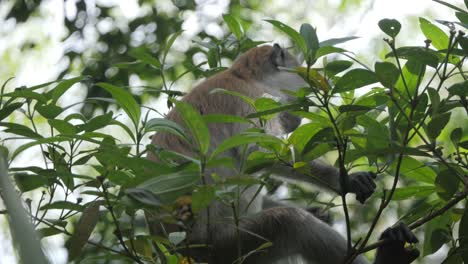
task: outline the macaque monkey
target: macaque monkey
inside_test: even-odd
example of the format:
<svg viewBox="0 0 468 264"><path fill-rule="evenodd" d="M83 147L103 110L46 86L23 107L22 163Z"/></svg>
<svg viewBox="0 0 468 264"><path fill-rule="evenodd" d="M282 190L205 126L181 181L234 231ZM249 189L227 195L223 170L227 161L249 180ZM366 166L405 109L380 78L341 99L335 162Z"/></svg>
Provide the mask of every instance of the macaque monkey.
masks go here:
<svg viewBox="0 0 468 264"><path fill-rule="evenodd" d="M218 201L213 202L197 216L187 237L190 244L208 244L209 248L201 253L191 249L188 254L197 260L210 263L288 263L290 257L300 256L304 263L337 264L343 262L347 254L347 247L345 239L328 225L307 211L297 207L277 206L262 209L262 197L255 195L255 186L241 194L239 228L234 224L232 208ZM230 68L207 79L194 88L182 100L190 104L202 114L223 114L245 116L254 112L253 108L238 97L224 93L210 93L214 88L221 88L242 94L254 99L266 96L277 98L283 103L291 99L279 90L284 89L295 90L306 85L300 76L294 73L280 70L280 66L291 68L299 66L297 60L288 52L276 44L272 46L267 45L254 48L239 57ZM299 173L289 165L275 165L271 171L281 177L317 184L339 194L343 192L340 184L338 169L317 160L310 164L310 176ZM349 183L346 187L347 192L356 194L356 199L362 203L375 191L374 174L370 172L357 172L349 175ZM387 232L385 238L392 238L396 241L403 241L396 247L382 247L378 251L376 264L392 263L392 250L403 249L404 242L416 242L412 232L400 226ZM247 124L229 123L211 123L209 127L211 137L210 152L224 140L249 128ZM274 135L282 135L292 132L300 123L300 119L289 113L280 113L265 125L265 132ZM196 156L190 145L176 136L168 133L157 133L152 138L152 144L189 156ZM210 175L214 172L221 177L228 177L236 174L231 170L224 167L206 171L205 182L212 183ZM184 125L175 108L165 118ZM224 154L240 161L240 149L232 149ZM269 241L273 246L254 252L257 248ZM147 214L150 229L157 230L152 223L151 213ZM368 262L360 255L353 263L358 264ZM150 152L148 159L158 162L157 156ZM246 257L239 261L239 255Z"/></svg>

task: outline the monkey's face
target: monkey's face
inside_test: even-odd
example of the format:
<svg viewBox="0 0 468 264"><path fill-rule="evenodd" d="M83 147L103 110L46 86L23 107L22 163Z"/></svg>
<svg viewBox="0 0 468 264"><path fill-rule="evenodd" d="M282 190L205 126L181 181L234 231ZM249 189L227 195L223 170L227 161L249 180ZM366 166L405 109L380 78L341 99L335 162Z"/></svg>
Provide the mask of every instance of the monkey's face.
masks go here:
<svg viewBox="0 0 468 264"><path fill-rule="evenodd" d="M306 82L297 74L293 72L288 71L287 69L293 69L301 65L298 60L285 49L281 48L278 44L274 44L274 45L270 47L269 63L272 68L271 70L266 67L266 71L264 77L263 82L268 85L272 88L278 91L281 90L285 90L296 91L300 88L306 86Z"/></svg>

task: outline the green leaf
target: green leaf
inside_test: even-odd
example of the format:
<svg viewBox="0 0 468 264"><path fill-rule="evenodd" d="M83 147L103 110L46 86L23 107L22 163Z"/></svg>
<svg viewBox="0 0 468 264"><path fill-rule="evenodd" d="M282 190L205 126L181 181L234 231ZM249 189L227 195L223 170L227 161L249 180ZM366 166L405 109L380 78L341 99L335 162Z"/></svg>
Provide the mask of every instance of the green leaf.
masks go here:
<svg viewBox="0 0 468 264"><path fill-rule="evenodd" d="M465 210L460 222L458 236L459 234L459 241L462 253L462 258L464 262L464 263L468 263L468 214L468 210L466 207Z"/></svg>
<svg viewBox="0 0 468 264"><path fill-rule="evenodd" d="M330 46L334 46L338 44L344 43L349 41L352 40L359 38L360 37L352 36L351 37L337 38L330 39L320 42L319 46L321 47Z"/></svg>
<svg viewBox="0 0 468 264"><path fill-rule="evenodd" d="M72 139L59 136L55 137L47 138L40 138L35 141L28 143L22 145L15 150L12 155L11 160L12 160L18 156L16 155L18 155L27 149L34 146L41 144L54 143L66 141L70 141Z"/></svg>
<svg viewBox="0 0 468 264"><path fill-rule="evenodd" d="M292 133L288 139L288 142L293 145L296 150L300 153L302 153L306 145L313 137L315 135L321 130L324 128L324 125L320 123L312 122L314 123L308 123L303 125L299 127Z"/></svg>
<svg viewBox="0 0 468 264"><path fill-rule="evenodd" d="M148 121L145 126L145 133L152 132L152 131L169 133L179 137L185 141L185 142L190 143L190 139L189 137L182 126L175 122L167 119L161 118L155 118Z"/></svg>
<svg viewBox="0 0 468 264"><path fill-rule="evenodd" d="M438 217L433 219L425 225L425 238L423 244L423 256L429 255L435 252L441 248L445 243L449 242L451 237L450 232L450 227L452 223L451 216L449 212L445 212L444 214Z"/></svg>
<svg viewBox="0 0 468 264"><path fill-rule="evenodd" d="M354 69L349 71L340 78L337 82L331 93L338 93L355 90L355 89L378 82L377 76L372 72L368 70L362 69Z"/></svg>
<svg viewBox="0 0 468 264"><path fill-rule="evenodd" d="M84 210L78 223L75 227L75 231L71 237L67 242L68 256L69 262L75 259L81 255L82 248L85 246L99 220L99 203L93 203L90 205L88 204Z"/></svg>
<svg viewBox="0 0 468 264"><path fill-rule="evenodd" d="M163 205L163 203L155 194L148 190L140 188L127 188L129 189L125 189L125 193L131 198L144 205L152 207L158 207Z"/></svg>
<svg viewBox="0 0 468 264"><path fill-rule="evenodd" d="M401 163L400 171L403 176L414 180L418 182L431 184L432 186L434 183L436 178L436 174L434 170L429 166L422 162L414 158L405 155Z"/></svg>
<svg viewBox="0 0 468 264"><path fill-rule="evenodd" d="M140 47L141 48L135 48L131 50L130 49L129 55L139 60L144 63L152 66L156 68L156 69L160 69L161 68L161 64L158 59L152 56L151 53L144 48Z"/></svg>
<svg viewBox="0 0 468 264"><path fill-rule="evenodd" d="M300 34L304 40L307 48L307 53L304 54L308 57L306 59L309 63L316 58L315 57L315 56L319 47L319 43L316 31L310 24L306 23L305 23L301 25L300 30Z"/></svg>
<svg viewBox="0 0 468 264"><path fill-rule="evenodd" d="M24 103L23 103L17 102L19 103L12 103L7 105L0 109L0 121L7 117L14 111L20 108Z"/></svg>
<svg viewBox="0 0 468 264"><path fill-rule="evenodd" d="M460 128L455 128L451 133L450 138L453 144L457 147L459 144L463 136L463 132L462 128L458 127Z"/></svg>
<svg viewBox="0 0 468 264"><path fill-rule="evenodd" d="M198 213L199 212L203 209L207 208L210 203L214 200L216 199L215 188L212 186L208 185L204 185L196 188L192 194L192 209L194 213Z"/></svg>
<svg viewBox="0 0 468 264"><path fill-rule="evenodd" d="M399 201L403 200L412 199L424 198L434 193L436 187L432 186L408 186L410 187L405 187L397 188L392 198L392 201Z"/></svg>
<svg viewBox="0 0 468 264"><path fill-rule="evenodd" d="M366 129L367 133L367 144L366 149L376 149L385 148L390 146L389 137L389 132L387 127L376 120L366 115L362 115L357 118L357 122Z"/></svg>
<svg viewBox="0 0 468 264"><path fill-rule="evenodd" d="M459 83L454 84L448 88L448 93L449 91L450 95L456 95L461 97L465 97L468 96L468 81L464 81Z"/></svg>
<svg viewBox="0 0 468 264"><path fill-rule="evenodd" d="M236 92L220 88L216 88L212 90L211 89L210 94L218 93L222 93L238 97L239 98L253 107L255 107L255 103L253 99L243 94Z"/></svg>
<svg viewBox="0 0 468 264"><path fill-rule="evenodd" d="M57 228L47 227L45 228L40 228L36 230L37 232L40 236L42 238L56 235L64 233Z"/></svg>
<svg viewBox="0 0 468 264"><path fill-rule="evenodd" d="M427 20L421 17L419 19L420 26L422 31L426 38L431 40L431 44L438 50L448 49L449 42L449 38L445 32L438 27Z"/></svg>
<svg viewBox="0 0 468 264"><path fill-rule="evenodd" d="M342 113L351 112L362 111L366 112L371 110L374 108L370 107L361 105L342 105L340 106L339 107L339 111Z"/></svg>
<svg viewBox="0 0 468 264"><path fill-rule="evenodd" d="M48 98L43 94L34 92L31 88L16 88L13 92L4 94L3 96L6 97L10 97L11 99L20 98L35 100L40 103L45 104L48 100Z"/></svg>
<svg viewBox="0 0 468 264"><path fill-rule="evenodd" d="M427 90L429 97L431 101L431 113L434 115L438 113L438 111L440 103L440 96L438 92L433 88L429 87ZM424 111L426 110L424 106Z"/></svg>
<svg viewBox="0 0 468 264"><path fill-rule="evenodd" d="M72 135L77 133L77 131L76 126L73 125L63 120L55 119L51 119L47 120L49 124L50 125L54 128L61 134L68 135Z"/></svg>
<svg viewBox="0 0 468 264"><path fill-rule="evenodd" d="M111 110L111 112L101 115L95 117L83 124L78 126L78 130L81 131L90 132L95 131L108 125L113 121L112 116L113 118L113 113Z"/></svg>
<svg viewBox="0 0 468 264"><path fill-rule="evenodd" d="M440 114L433 117L427 126L427 133L430 138L435 139L439 136L442 131L442 129L446 126L449 121L451 116L451 112L447 112L447 113Z"/></svg>
<svg viewBox="0 0 468 264"><path fill-rule="evenodd" d="M48 182L46 177L42 175L29 174L25 173L17 173L15 174L14 175L15 181L18 186L19 189L23 192L27 192L36 189L40 187L46 186Z"/></svg>
<svg viewBox="0 0 468 264"><path fill-rule="evenodd" d="M15 134L15 135L22 136L30 138L42 138L42 136L38 134L28 127L23 125L13 123L1 122L0 123L0 127L5 127L7 128L3 131L5 132Z"/></svg>
<svg viewBox="0 0 468 264"><path fill-rule="evenodd" d="M468 24L468 13L462 12L457 12L455 13L457 18L458 18L460 22L464 24Z"/></svg>
<svg viewBox="0 0 468 264"><path fill-rule="evenodd" d="M70 78L72 79L61 80L59 84L54 88L52 90L48 91L48 94L51 94L50 98L51 96L54 105L60 97L70 88L75 84L87 78L88 77L82 76L78 76L80 77Z"/></svg>
<svg viewBox="0 0 468 264"><path fill-rule="evenodd" d="M397 81L399 77L400 73L398 69L393 63L387 62L376 62L375 65L375 72L379 81L386 87L389 88L393 88Z"/></svg>
<svg viewBox="0 0 468 264"><path fill-rule="evenodd" d="M307 102L302 103L303 102L299 103L285 104L283 105L275 104L280 106L274 107L273 108L274 104L269 105L272 107L266 110L260 111L253 113L247 115L247 118L256 118L273 114L286 111L293 111L298 110L305 106L309 106ZM258 99L256 102L257 103Z"/></svg>
<svg viewBox="0 0 468 264"><path fill-rule="evenodd" d="M146 190L150 192L160 201L164 203L171 203L181 196L191 192L193 188L200 180L200 176L198 172L190 170L184 170L179 172L163 175L157 176L142 183L135 188L138 189L142 189ZM127 189L126 193L128 193L133 189Z"/></svg>
<svg viewBox="0 0 468 264"><path fill-rule="evenodd" d="M210 146L210 133L207 126L199 112L190 104L182 101L174 101L176 107L176 111L181 115L182 119L191 132L201 154L206 154Z"/></svg>
<svg viewBox="0 0 468 264"><path fill-rule="evenodd" d="M39 209L44 210L49 210L53 209L62 210L62 209L67 210L82 212L85 208L84 206L76 203L74 203L67 201L57 201L49 204L44 205Z"/></svg>
<svg viewBox="0 0 468 264"><path fill-rule="evenodd" d="M305 41L303 37L295 30L287 25L275 20L264 20L271 24L275 27L288 35L303 53L303 54L307 54L307 46Z"/></svg>
<svg viewBox="0 0 468 264"><path fill-rule="evenodd" d="M439 61L439 55L436 51L423 47L411 46L406 47L401 47L396 50L396 55L400 58L411 60L420 63L424 65L428 65L434 68L437 68ZM386 54L386 58L394 56L393 52L389 52L391 53Z"/></svg>
<svg viewBox="0 0 468 264"><path fill-rule="evenodd" d="M468 55L468 38L466 37L458 37L457 39L459 43L460 47L461 46L463 53L464 56Z"/></svg>
<svg viewBox="0 0 468 264"><path fill-rule="evenodd" d="M446 169L447 170L443 170L437 174L436 182L436 189L438 194L442 199L447 200L448 200L453 197L457 190L460 182L456 176L453 171Z"/></svg>
<svg viewBox="0 0 468 264"><path fill-rule="evenodd" d="M52 119L56 118L59 114L63 112L63 109L60 107L53 104L46 104L48 105L43 104L39 104L35 106L35 109L44 117L48 119Z"/></svg>
<svg viewBox="0 0 468 264"><path fill-rule="evenodd" d="M311 160L313 156L315 158L319 158L315 156L319 153L323 155L331 149L331 145L333 145L329 143L334 141L334 131L332 127L324 127L312 136L306 143L304 147L301 152L304 156L304 160Z"/></svg>
<svg viewBox="0 0 468 264"><path fill-rule="evenodd" d="M346 70L352 66L353 62L351 61L340 60L336 60L336 61L329 62L325 67L325 71L327 76L334 76L339 73Z"/></svg>
<svg viewBox="0 0 468 264"><path fill-rule="evenodd" d="M176 32L169 37L166 42L164 48L163 58L162 62L165 63L167 55L169 52L175 41L183 32L183 30L179 30L181 31Z"/></svg>
<svg viewBox="0 0 468 264"><path fill-rule="evenodd" d="M271 135L261 133L251 132L247 132L245 133L239 134L227 139L218 146L212 153L212 158L219 154L224 152L229 149L243 145L254 143L269 143L278 145L282 145L282 141L276 137Z"/></svg>
<svg viewBox="0 0 468 264"><path fill-rule="evenodd" d="M426 66L417 61L412 59L408 60L403 68L402 72L408 88L409 95L413 95L419 83L419 76L424 77ZM402 76L400 76L395 86L404 96L408 96L404 82Z"/></svg>
<svg viewBox="0 0 468 264"><path fill-rule="evenodd" d="M320 58L320 57L335 53L344 53L348 51L346 50L341 48L330 46L324 46L319 48L316 55L316 59Z"/></svg>
<svg viewBox="0 0 468 264"><path fill-rule="evenodd" d="M242 26L236 18L230 14L223 14L223 19L227 25L230 31L233 33L237 40L241 40L243 38L244 34L244 30Z"/></svg>
<svg viewBox="0 0 468 264"><path fill-rule="evenodd" d="M120 107L124 110L133 122L136 128L137 127L141 116L141 111L140 107L134 98L132 94L125 90L116 86L106 83L97 83L96 85L108 91L117 102Z"/></svg>
<svg viewBox="0 0 468 264"><path fill-rule="evenodd" d="M378 24L380 29L385 33L391 37L394 38L397 36L401 29L401 23L394 19L381 19Z"/></svg>

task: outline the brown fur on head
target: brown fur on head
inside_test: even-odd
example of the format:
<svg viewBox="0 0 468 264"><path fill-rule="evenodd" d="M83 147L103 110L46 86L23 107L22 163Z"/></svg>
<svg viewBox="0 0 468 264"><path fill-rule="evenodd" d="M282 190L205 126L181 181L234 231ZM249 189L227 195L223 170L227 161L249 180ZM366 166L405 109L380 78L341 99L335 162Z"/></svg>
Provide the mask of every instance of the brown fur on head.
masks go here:
<svg viewBox="0 0 468 264"><path fill-rule="evenodd" d="M232 74L242 79L249 79L262 80L265 76L279 71L278 66L287 67L294 67L299 65L296 59L277 44L272 45L274 46L267 45L253 48L240 56L234 63L230 69Z"/></svg>

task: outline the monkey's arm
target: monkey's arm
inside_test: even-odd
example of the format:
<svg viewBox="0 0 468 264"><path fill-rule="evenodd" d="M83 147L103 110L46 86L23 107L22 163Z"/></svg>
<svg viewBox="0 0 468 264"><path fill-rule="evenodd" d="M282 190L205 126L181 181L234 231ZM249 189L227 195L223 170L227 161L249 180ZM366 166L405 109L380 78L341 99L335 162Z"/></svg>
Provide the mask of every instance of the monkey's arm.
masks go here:
<svg viewBox="0 0 468 264"><path fill-rule="evenodd" d="M309 163L310 170L306 171L295 169L286 164L278 163L271 168L271 172L275 175L283 179L288 180L304 182L314 184L328 189L340 194L344 191L356 194L356 199L362 203L369 197L370 197L375 190L376 186L373 180L377 176L371 172L360 172L352 173L348 175L349 180L346 184L346 189L342 191L340 180L339 171L334 167L326 164L319 160L315 160Z"/></svg>

